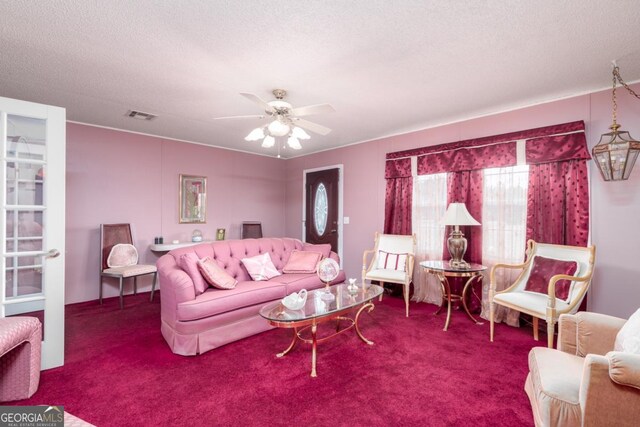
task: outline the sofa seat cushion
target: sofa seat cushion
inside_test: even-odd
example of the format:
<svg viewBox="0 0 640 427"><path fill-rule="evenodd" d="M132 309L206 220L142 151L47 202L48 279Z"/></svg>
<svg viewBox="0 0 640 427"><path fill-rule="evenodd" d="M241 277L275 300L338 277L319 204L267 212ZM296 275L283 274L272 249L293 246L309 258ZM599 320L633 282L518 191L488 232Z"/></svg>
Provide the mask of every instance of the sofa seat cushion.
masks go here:
<svg viewBox="0 0 640 427"><path fill-rule="evenodd" d="M266 281L257 282L251 281L238 282L234 289L225 290L210 288L193 300L179 303L177 309L177 320L182 321L187 321L200 319L242 308L281 299L286 296L286 286L281 283Z"/></svg>
<svg viewBox="0 0 640 427"><path fill-rule="evenodd" d="M271 279L270 282L280 283L286 285L286 294L288 295L294 292L298 292L303 289L311 290L325 286L315 273L314 274L304 273L288 273Z"/></svg>
<svg viewBox="0 0 640 427"><path fill-rule="evenodd" d="M535 394L537 417L544 425L581 425L581 410L579 400L579 394L582 377L584 358L553 349L541 347L535 347L530 351L528 360L530 372L531 392Z"/></svg>

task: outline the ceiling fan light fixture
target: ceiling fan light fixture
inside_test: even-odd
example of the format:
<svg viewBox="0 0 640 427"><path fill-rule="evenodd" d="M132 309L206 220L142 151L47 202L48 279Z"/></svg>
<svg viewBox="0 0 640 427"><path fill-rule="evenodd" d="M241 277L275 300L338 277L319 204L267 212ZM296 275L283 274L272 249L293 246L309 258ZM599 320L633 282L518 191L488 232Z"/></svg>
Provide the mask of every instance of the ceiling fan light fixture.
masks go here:
<svg viewBox="0 0 640 427"><path fill-rule="evenodd" d="M303 148L302 147L300 144L299 139L294 136L290 136L287 141L287 142L289 146L290 147L295 150L299 150Z"/></svg>
<svg viewBox="0 0 640 427"><path fill-rule="evenodd" d="M265 137L264 131L262 127L258 128L256 128L251 131L245 138L246 141L254 141L262 139Z"/></svg>
<svg viewBox="0 0 640 427"><path fill-rule="evenodd" d="M310 137L302 128L295 126L292 130L291 136L301 140L306 140L310 139Z"/></svg>
<svg viewBox="0 0 640 427"><path fill-rule="evenodd" d="M267 135L264 139L261 146L264 148L269 148L274 146L275 144L275 139L273 136Z"/></svg>
<svg viewBox="0 0 640 427"><path fill-rule="evenodd" d="M268 126L269 133L273 136L284 136L288 134L290 130L290 127L279 118L270 123Z"/></svg>

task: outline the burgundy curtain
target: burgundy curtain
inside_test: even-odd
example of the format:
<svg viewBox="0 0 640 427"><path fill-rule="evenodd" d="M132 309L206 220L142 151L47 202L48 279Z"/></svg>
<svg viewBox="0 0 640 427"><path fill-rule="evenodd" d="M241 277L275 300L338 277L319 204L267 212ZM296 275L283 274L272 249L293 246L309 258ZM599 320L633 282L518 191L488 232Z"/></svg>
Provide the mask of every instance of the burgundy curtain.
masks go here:
<svg viewBox="0 0 640 427"><path fill-rule="evenodd" d="M386 234L410 235L412 232L412 190L413 180L411 170L411 159L409 158L394 160L387 160L385 168L386 187L385 200L385 209L384 232Z"/></svg>
<svg viewBox="0 0 640 427"><path fill-rule="evenodd" d="M454 172L447 174L447 203L464 203L472 217L482 224L483 176L483 170L475 170L471 171ZM482 260L482 226L461 226L460 229L463 233L467 241L468 246L464 258L468 262L477 263L481 264ZM451 229L447 229L445 233L445 240L443 254L443 259L448 260L450 257L447 247L446 240Z"/></svg>
<svg viewBox="0 0 640 427"><path fill-rule="evenodd" d="M543 243L582 246L587 246L589 227L589 193L586 161L591 158L588 150L584 133L574 133L565 135L550 136L527 141L526 158L529 165L529 178L527 212L527 238Z"/></svg>
<svg viewBox="0 0 640 427"><path fill-rule="evenodd" d="M447 197L448 203L464 203L472 217L482 224L483 177L483 170L468 171L452 172L447 175ZM464 258L467 262L482 264L482 226L461 226L460 229L467 240L467 249ZM452 287L452 292L461 296L466 279L462 280L458 280L450 278L449 282ZM478 311L482 304L475 298L470 297L467 302L470 310L474 312ZM443 253L443 259L447 260L451 258L447 248L447 241L451 226L446 229ZM481 296L481 283L479 293Z"/></svg>
<svg viewBox="0 0 640 427"><path fill-rule="evenodd" d="M569 161L530 165L527 210L527 239L532 239L538 242L556 244L579 246L587 246L588 242L589 222L589 197L586 160L571 160Z"/></svg>

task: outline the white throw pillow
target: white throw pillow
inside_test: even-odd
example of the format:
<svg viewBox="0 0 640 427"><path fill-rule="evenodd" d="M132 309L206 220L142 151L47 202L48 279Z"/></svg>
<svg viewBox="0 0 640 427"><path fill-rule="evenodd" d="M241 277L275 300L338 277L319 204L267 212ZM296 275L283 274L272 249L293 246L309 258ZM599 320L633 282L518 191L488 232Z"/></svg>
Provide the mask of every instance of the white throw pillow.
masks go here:
<svg viewBox="0 0 640 427"><path fill-rule="evenodd" d="M129 244L115 244L111 250L107 259L107 264L109 268L116 267L122 267L127 266L136 265L138 261L138 254L136 249L133 245Z"/></svg>
<svg viewBox="0 0 640 427"><path fill-rule="evenodd" d="M241 260L244 266L254 281L268 280L281 274L276 268L273 263L268 252L263 253L263 254L248 258L244 258Z"/></svg>
<svg viewBox="0 0 640 427"><path fill-rule="evenodd" d="M627 321L619 331L616 337L614 348L615 351L619 351L627 353L640 354L640 309L638 309Z"/></svg>
<svg viewBox="0 0 640 427"><path fill-rule="evenodd" d="M378 251L377 264L377 269L395 270L404 271L406 270L406 262L408 254L404 253L403 254L389 253L385 251Z"/></svg>

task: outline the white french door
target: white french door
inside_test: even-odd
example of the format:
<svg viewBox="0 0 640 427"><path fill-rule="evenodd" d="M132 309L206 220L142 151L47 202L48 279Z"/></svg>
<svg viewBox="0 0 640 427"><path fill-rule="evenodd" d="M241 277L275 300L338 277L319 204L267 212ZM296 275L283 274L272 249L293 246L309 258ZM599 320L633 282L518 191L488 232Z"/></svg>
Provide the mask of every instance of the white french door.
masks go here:
<svg viewBox="0 0 640 427"><path fill-rule="evenodd" d="M65 198L65 129L66 111L61 108L0 97L0 193L2 208L0 215L0 275L2 282L0 293L0 317L27 315L39 317L43 322L42 370L64 365L64 292Z"/></svg>

